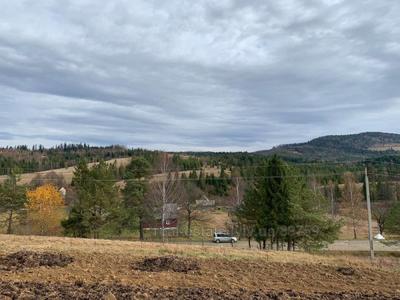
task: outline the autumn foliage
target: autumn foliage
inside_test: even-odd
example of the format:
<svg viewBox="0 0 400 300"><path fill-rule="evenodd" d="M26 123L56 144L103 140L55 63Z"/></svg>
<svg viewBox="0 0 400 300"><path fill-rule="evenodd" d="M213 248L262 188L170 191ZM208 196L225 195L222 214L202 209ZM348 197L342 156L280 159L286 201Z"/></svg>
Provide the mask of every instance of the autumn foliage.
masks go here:
<svg viewBox="0 0 400 300"><path fill-rule="evenodd" d="M26 207L28 211L28 219L32 226L33 233L40 234L54 234L60 232L60 221L63 217L64 213L63 208L64 204L64 200L57 188L49 183L27 192L27 199Z"/></svg>

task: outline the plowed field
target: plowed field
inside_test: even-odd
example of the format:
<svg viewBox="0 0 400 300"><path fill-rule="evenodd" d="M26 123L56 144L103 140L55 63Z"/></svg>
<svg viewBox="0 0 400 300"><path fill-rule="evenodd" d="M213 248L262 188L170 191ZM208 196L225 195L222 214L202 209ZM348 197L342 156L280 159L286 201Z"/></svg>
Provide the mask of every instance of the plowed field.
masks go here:
<svg viewBox="0 0 400 300"><path fill-rule="evenodd" d="M117 241L12 236L0 235L0 263L9 261L8 256L14 259L12 267L0 267L0 299L203 299L367 299L400 299L400 263L398 258L379 258L371 264L366 258L346 256L330 256L314 255L298 252L265 252L226 248L160 244ZM46 257L46 264L27 263L23 254L24 267L18 267L20 255L11 255L20 251L29 254L29 258ZM47 264L49 253L53 253L58 258L70 257L67 264Z"/></svg>

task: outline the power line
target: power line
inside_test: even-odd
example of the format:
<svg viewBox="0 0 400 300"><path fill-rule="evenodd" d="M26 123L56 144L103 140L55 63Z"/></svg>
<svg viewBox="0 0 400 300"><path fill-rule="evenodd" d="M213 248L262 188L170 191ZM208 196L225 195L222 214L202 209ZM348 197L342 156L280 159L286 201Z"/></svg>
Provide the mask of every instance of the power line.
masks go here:
<svg viewBox="0 0 400 300"><path fill-rule="evenodd" d="M332 176L332 174L311 174L307 175L296 175L274 176L248 176L250 177L242 176L235 176L235 178L243 179L247 180L258 179L268 179L289 178L320 177ZM93 179L96 181L120 182L133 182L138 181L136 182L151 181L157 181L155 177L148 179L123 179L119 180L115 179L109 180ZM169 179L169 180L180 181L199 181L199 178L183 178L179 177L179 178L174 177ZM224 178L219 177L215 177L211 179L208 180L228 180L232 179L230 177ZM352 172L352 174L363 174L363 171ZM208 178L204 178L205 181ZM340 175L344 175L344 172L343 174ZM164 179L168 179L168 176L167 178Z"/></svg>

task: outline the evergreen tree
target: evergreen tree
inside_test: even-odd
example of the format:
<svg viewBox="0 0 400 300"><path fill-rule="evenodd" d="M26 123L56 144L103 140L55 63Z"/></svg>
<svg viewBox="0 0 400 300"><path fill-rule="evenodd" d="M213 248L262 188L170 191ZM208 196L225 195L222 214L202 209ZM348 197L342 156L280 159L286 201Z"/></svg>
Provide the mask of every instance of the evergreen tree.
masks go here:
<svg viewBox="0 0 400 300"><path fill-rule="evenodd" d="M295 249L296 244L306 249L321 247L324 242L330 242L335 239L340 228L340 224L327 217L320 204L320 199L316 198L313 191L306 185L304 181L296 176L290 176L296 171L291 169L281 160L275 156L268 161L262 164L257 170L255 174L255 180L245 194L244 199L237 212L239 220L247 226L250 224L254 228L253 235L262 248L266 249L266 242L269 237L271 248L275 243L277 250L285 244L288 250Z"/></svg>
<svg viewBox="0 0 400 300"><path fill-rule="evenodd" d="M192 170L189 174L189 179L190 179L195 182L196 181L198 180L197 172L194 170Z"/></svg>
<svg viewBox="0 0 400 300"><path fill-rule="evenodd" d="M397 202L391 209L387 218L386 223L386 228L387 232L398 235L400 235L400 202Z"/></svg>
<svg viewBox="0 0 400 300"><path fill-rule="evenodd" d="M228 176L225 171L225 167L221 167L220 174L218 180L217 178L215 184L216 190L216 194L220 196L225 196L228 194L229 180Z"/></svg>
<svg viewBox="0 0 400 300"><path fill-rule="evenodd" d="M81 161L74 172L73 184L77 194L77 200L70 211L68 219L62 222L66 234L76 236L99 238L101 231L115 224L118 224L121 210L121 202L118 197L118 191L115 185L115 171L113 166L102 162L89 169L85 161Z"/></svg>
<svg viewBox="0 0 400 300"><path fill-rule="evenodd" d="M148 190L148 186L147 179L150 174L150 164L145 158L134 158L127 167L125 186L123 193L124 196L123 201L125 212L124 225L130 227L134 227L136 223L135 220L138 219L140 240L144 240L144 228L143 230L144 220L148 213L148 209L146 206L145 197Z"/></svg>
<svg viewBox="0 0 400 300"><path fill-rule="evenodd" d="M204 171L202 169L199 174L198 182L198 186L201 190L205 190L206 186L206 180L204 175Z"/></svg>
<svg viewBox="0 0 400 300"><path fill-rule="evenodd" d="M242 206L239 210L241 217L249 220L253 219L255 223L255 237L257 241L262 242L262 246L265 250L267 237L269 236L272 244L274 240L278 246L280 236L279 229L280 225L287 225L289 214L289 191L286 179L286 169L281 160L275 156L267 162L264 162L257 170L255 175L256 179L251 187L246 193Z"/></svg>
<svg viewBox="0 0 400 300"><path fill-rule="evenodd" d="M324 208L321 208L319 200L314 197L313 190L309 189L302 178L295 176L289 180L291 198L289 220L289 225L285 239L287 244L288 250L295 249L296 245L306 250L317 249L321 247L326 243L333 242L337 237L342 223L334 221L334 219L327 217ZM298 175L297 171L293 170L294 174Z"/></svg>
<svg viewBox="0 0 400 300"><path fill-rule="evenodd" d="M19 173L18 169L13 169L10 174L6 180L0 187L0 211L6 214L6 220L7 234L13 233L13 226L15 219L21 215L23 209L26 202L26 187L24 186L17 185L19 178Z"/></svg>

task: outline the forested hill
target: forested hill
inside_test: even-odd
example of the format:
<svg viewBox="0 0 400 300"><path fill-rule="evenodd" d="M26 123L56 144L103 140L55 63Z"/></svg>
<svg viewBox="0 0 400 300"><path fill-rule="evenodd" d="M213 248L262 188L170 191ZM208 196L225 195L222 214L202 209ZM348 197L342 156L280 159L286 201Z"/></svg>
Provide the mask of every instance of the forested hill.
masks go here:
<svg viewBox="0 0 400 300"><path fill-rule="evenodd" d="M364 162L371 159L376 162L389 161L400 161L400 134L371 132L348 135L335 135L320 137L305 143L283 145L275 147L269 150L259 151L254 153L240 152L235 153L231 152L220 153L208 152L196 152L174 153L174 163L179 170L186 170L197 169L202 165L232 167L244 167L256 165L267 156L277 154L285 160L293 162L308 162L312 161L339 162L357 161ZM64 144L47 149L41 146L30 148L24 146L0 148L0 175L8 174L11 168L18 167L25 173L75 166L81 159L91 162L136 156L143 156L151 163L156 159L158 151L153 151L141 149L131 149L121 146L94 147L86 144Z"/></svg>
<svg viewBox="0 0 400 300"><path fill-rule="evenodd" d="M0 148L0 175L8 174L10 169L18 167L22 173L27 173L75 166L79 161L83 159L88 162L97 162L101 160L111 160L117 158L136 156L152 156L152 151L140 149L129 149L118 145L102 147L96 146L90 146L86 144L63 144L58 146L50 148L46 148L42 146L35 146L29 149L27 146L7 147Z"/></svg>
<svg viewBox="0 0 400 300"><path fill-rule="evenodd" d="M292 160L306 161L315 160L331 161L344 160L359 160L379 157L383 155L393 155L400 154L400 134L385 133L377 132L368 132L364 133L347 135L332 135L317 138L305 143L292 144L282 145L268 150L258 151L257 154L268 155L277 154L287 159Z"/></svg>

